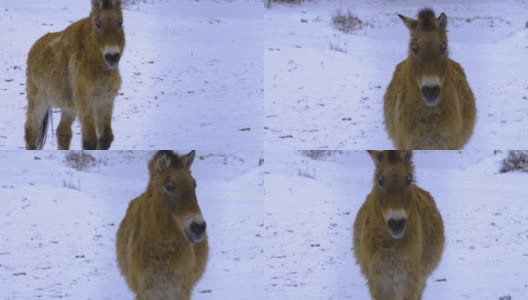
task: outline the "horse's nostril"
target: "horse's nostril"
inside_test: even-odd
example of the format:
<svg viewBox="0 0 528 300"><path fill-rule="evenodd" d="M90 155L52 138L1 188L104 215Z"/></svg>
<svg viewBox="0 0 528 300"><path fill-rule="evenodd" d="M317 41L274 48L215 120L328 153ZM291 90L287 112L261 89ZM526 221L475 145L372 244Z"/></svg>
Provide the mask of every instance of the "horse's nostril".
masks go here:
<svg viewBox="0 0 528 300"><path fill-rule="evenodd" d="M105 59L110 63L115 63L119 62L120 56L120 54L118 53L111 54L107 53L109 54L105 54Z"/></svg>
<svg viewBox="0 0 528 300"><path fill-rule="evenodd" d="M387 224L389 228L390 229L394 232L400 232L405 228L406 224L406 219L402 219L404 218L400 219L389 219Z"/></svg>
<svg viewBox="0 0 528 300"><path fill-rule="evenodd" d="M193 234L197 235L201 235L205 232L206 228L206 222L200 223L193 222L192 224L191 222L190 228Z"/></svg>
<svg viewBox="0 0 528 300"><path fill-rule="evenodd" d="M428 99L435 99L439 96L440 92L440 86L436 85L437 86L423 86L421 90L424 97Z"/></svg>

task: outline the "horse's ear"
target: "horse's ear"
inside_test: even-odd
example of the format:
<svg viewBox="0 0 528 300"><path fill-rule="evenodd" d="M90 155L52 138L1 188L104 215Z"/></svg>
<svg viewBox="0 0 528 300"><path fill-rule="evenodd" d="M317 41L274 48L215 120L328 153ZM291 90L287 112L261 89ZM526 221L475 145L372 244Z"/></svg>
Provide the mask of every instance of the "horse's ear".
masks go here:
<svg viewBox="0 0 528 300"><path fill-rule="evenodd" d="M438 18L437 17L437 22L438 28L444 31L446 30L447 26L447 16L442 12Z"/></svg>
<svg viewBox="0 0 528 300"><path fill-rule="evenodd" d="M410 162L412 158L412 151L410 150L404 150L406 151L401 151L400 156L402 161L406 162Z"/></svg>
<svg viewBox="0 0 528 300"><path fill-rule="evenodd" d="M368 153L376 165L380 164L382 162L383 158L383 151L371 150L367 150Z"/></svg>
<svg viewBox="0 0 528 300"><path fill-rule="evenodd" d="M103 6L103 0L94 0L90 1L92 2L92 9L96 10L97 9L101 9Z"/></svg>
<svg viewBox="0 0 528 300"><path fill-rule="evenodd" d="M398 15L403 22L410 31L412 31L416 29L418 22L417 20L398 14Z"/></svg>
<svg viewBox="0 0 528 300"><path fill-rule="evenodd" d="M194 161L195 157L195 150L193 150L187 154L182 156L181 159L182 159L184 164L187 169L190 169Z"/></svg>
<svg viewBox="0 0 528 300"><path fill-rule="evenodd" d="M166 153L161 153L158 158L156 162L157 171L160 172L162 172L168 169L171 165L171 161L170 157L168 157Z"/></svg>

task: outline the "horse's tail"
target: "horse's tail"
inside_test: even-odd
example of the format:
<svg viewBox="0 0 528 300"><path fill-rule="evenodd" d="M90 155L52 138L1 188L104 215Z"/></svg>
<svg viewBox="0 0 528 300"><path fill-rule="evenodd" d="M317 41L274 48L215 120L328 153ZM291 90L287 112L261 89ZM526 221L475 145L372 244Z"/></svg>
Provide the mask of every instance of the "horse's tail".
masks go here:
<svg viewBox="0 0 528 300"><path fill-rule="evenodd" d="M50 106L42 122L41 130L37 140L36 149L38 150L42 150L46 141L48 126L49 122L52 117L52 110L51 106Z"/></svg>

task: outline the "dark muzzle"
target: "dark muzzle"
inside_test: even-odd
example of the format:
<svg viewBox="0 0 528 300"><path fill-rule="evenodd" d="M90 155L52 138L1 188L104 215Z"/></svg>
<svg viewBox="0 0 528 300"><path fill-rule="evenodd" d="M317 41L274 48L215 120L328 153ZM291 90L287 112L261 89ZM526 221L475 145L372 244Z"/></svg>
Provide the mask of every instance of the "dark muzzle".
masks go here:
<svg viewBox="0 0 528 300"><path fill-rule="evenodd" d="M397 219L392 219L392 218L387 221L387 225L390 231L393 236L401 236L406 226L406 220L405 218Z"/></svg>
<svg viewBox="0 0 528 300"><path fill-rule="evenodd" d="M106 54L105 57L106 62L110 65L113 66L117 65L119 63L120 57L121 56L120 53L115 53L113 54Z"/></svg>
<svg viewBox="0 0 528 300"><path fill-rule="evenodd" d="M190 229L192 233L195 237L200 237L205 233L206 229L206 224L205 222L201 223L192 222L190 226Z"/></svg>
<svg viewBox="0 0 528 300"><path fill-rule="evenodd" d="M438 85L434 85L436 86L423 86L421 89L421 91L422 95L428 104L435 104L440 94L440 86Z"/></svg>

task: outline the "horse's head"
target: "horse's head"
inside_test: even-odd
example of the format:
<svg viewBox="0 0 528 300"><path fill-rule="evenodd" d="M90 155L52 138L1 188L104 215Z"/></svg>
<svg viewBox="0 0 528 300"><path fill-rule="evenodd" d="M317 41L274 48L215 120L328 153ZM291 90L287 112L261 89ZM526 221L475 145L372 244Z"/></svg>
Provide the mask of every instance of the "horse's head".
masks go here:
<svg viewBox="0 0 528 300"><path fill-rule="evenodd" d="M442 86L446 73L448 62L448 44L446 31L447 23L447 16L443 13L437 18L433 10L429 9L424 9L419 12L417 20L400 15L399 16L410 31L411 36L409 46L409 56L411 64L412 75L421 93L423 100L427 106L434 106L438 104L440 100L442 91Z"/></svg>
<svg viewBox="0 0 528 300"><path fill-rule="evenodd" d="M189 153L181 156L171 151L158 151L151 160L149 165L150 173L150 180L149 185L154 197L161 203L163 210L177 231L181 232L189 242L196 243L200 242L206 235L206 225L201 212L196 194L196 190L197 184L190 171L195 155L195 150Z"/></svg>
<svg viewBox="0 0 528 300"><path fill-rule="evenodd" d="M376 167L374 179L374 185L373 192L377 202L376 206L380 211L388 230L389 234L395 239L399 239L404 236L409 215L409 211L411 204L411 187L413 184L413 175L414 169L412 161L412 151L377 151L369 150L368 152L375 163Z"/></svg>
<svg viewBox="0 0 528 300"><path fill-rule="evenodd" d="M121 8L121 0L92 0L92 10L90 15L91 25L93 26L93 30L97 46L109 69L113 69L117 68L119 62L125 46L125 36L123 26L123 16Z"/></svg>

